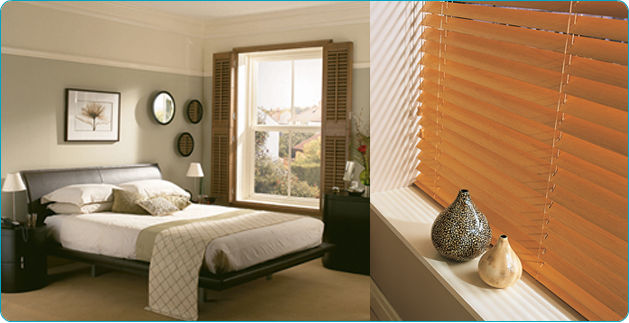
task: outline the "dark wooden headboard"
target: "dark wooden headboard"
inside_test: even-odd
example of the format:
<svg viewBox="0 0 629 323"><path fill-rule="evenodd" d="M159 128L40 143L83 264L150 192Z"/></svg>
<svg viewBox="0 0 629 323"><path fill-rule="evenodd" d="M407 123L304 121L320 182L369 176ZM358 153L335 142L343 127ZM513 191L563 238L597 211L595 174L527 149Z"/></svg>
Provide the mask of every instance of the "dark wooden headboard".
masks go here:
<svg viewBox="0 0 629 323"><path fill-rule="evenodd" d="M80 184L93 184L98 183L115 184L144 179L162 179L162 174L157 164L136 164L138 165L109 166L60 169L33 170L20 172L27 189L26 194L29 213L35 213L38 215L37 222L38 226L43 224L45 217L54 213L41 204L41 197L55 190L69 185Z"/></svg>

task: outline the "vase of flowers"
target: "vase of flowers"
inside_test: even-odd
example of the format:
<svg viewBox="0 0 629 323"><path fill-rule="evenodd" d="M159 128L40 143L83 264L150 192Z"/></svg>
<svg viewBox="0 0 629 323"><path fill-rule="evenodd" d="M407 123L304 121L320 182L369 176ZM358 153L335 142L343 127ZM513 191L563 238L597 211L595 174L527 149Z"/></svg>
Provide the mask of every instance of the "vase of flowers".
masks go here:
<svg viewBox="0 0 629 323"><path fill-rule="evenodd" d="M357 132L355 137L356 139L355 145L353 150L354 159L365 169L359 174L359 179L365 187L365 191L362 197L369 197L370 191L370 137L368 133L361 131L361 127L356 120L356 126Z"/></svg>

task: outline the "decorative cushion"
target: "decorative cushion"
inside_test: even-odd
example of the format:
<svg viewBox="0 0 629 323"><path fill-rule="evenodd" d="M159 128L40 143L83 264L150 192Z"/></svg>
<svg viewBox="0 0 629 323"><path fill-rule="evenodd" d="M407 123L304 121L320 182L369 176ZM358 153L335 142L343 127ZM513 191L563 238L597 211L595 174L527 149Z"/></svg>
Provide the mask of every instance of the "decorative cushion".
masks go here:
<svg viewBox="0 0 629 323"><path fill-rule="evenodd" d="M113 199L112 212L119 213L135 214L144 215L148 215L149 213L137 204L137 203L146 199L145 197L137 193L127 191L119 189L113 189Z"/></svg>
<svg viewBox="0 0 629 323"><path fill-rule="evenodd" d="M43 204L51 202L70 203L78 206L82 206L87 204L107 202L111 202L113 198L112 189L117 188L115 185L107 184L81 184L77 185L72 185L60 188L42 197L40 202Z"/></svg>
<svg viewBox="0 0 629 323"><path fill-rule="evenodd" d="M78 206L74 204L68 203L53 203L47 206L52 211L57 214L80 214L95 213L100 212L111 211L113 203L111 202L105 202L101 203L86 204L82 206Z"/></svg>
<svg viewBox="0 0 629 323"><path fill-rule="evenodd" d="M180 187L173 183L166 180L158 179L151 179L149 180L144 180L129 182L123 184L117 185L121 188L128 191L138 193L144 196L149 198L157 196L170 195L181 196L185 197L190 198L190 194L186 191Z"/></svg>
<svg viewBox="0 0 629 323"><path fill-rule="evenodd" d="M189 199L189 198L181 196L171 195L162 195L154 198L161 198L165 199L171 203L175 206L180 210L182 210L192 204Z"/></svg>
<svg viewBox="0 0 629 323"><path fill-rule="evenodd" d="M166 199L161 197L155 197L155 198L143 200L138 202L137 204L144 209L154 216L161 216L170 215L175 212L179 211L178 207L174 205Z"/></svg>

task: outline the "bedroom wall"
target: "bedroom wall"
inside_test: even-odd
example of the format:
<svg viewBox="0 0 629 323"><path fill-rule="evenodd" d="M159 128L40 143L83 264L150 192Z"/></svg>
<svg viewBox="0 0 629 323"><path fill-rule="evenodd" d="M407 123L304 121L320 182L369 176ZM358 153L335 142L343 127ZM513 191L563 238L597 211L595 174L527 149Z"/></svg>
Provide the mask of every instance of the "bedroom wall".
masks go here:
<svg viewBox="0 0 629 323"><path fill-rule="evenodd" d="M192 125L184 115L184 108L189 100L202 98L202 78L198 77L145 71L8 55L2 55L2 120L1 125L2 147L2 174L29 169L54 168L85 166L131 164L146 162L158 162L165 178L191 190L193 186L193 181L185 176L189 163L202 160L202 125ZM113 143L76 143L64 142L65 116L65 88L89 89L121 92L120 141ZM176 101L176 115L172 123L163 127L155 122L149 110L154 95L161 89L168 90ZM196 149L190 157L181 157L176 150L175 140L181 132L190 132L196 141ZM11 195L3 193L3 201ZM11 203L2 203L4 216L6 204ZM18 196L26 196L22 191Z"/></svg>
<svg viewBox="0 0 629 323"><path fill-rule="evenodd" d="M201 161L203 142L202 124L190 124L183 113L190 99L203 99L203 84L200 39L176 33L170 33L147 27L117 22L107 17L88 16L38 5L11 2L2 6L2 57L1 134L2 142L1 173L3 180L7 173L30 169L76 167L158 162L166 178L192 191L193 180L185 176L189 163ZM120 142L112 143L64 143L65 115L65 88L121 92ZM167 90L175 97L176 115L172 123L163 127L155 122L149 111L153 97L159 90ZM197 146L190 157L181 157L176 150L175 140L181 132L191 132ZM2 193L2 216L10 216L12 212L11 193ZM25 220L25 192L15 194L19 218Z"/></svg>

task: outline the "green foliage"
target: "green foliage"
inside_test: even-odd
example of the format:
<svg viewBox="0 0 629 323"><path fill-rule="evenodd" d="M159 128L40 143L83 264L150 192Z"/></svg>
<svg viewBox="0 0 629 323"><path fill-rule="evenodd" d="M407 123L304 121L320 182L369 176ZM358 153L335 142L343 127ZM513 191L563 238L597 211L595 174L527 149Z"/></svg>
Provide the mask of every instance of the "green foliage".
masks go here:
<svg viewBox="0 0 629 323"><path fill-rule="evenodd" d="M279 156L283 158L288 157L289 147L289 132L280 132L279 152ZM293 147L299 144L305 140L313 136L315 133L297 132L292 132L292 145Z"/></svg>
<svg viewBox="0 0 629 323"><path fill-rule="evenodd" d="M266 148L266 142L269 136L267 132L256 132L255 137L256 141L255 152L255 169L254 192L259 193L287 196L288 192L288 168L282 160L269 156ZM318 198L320 195L319 187L320 177L320 138L305 145L304 149L304 153L299 153L292 165L291 188L291 196L300 197ZM293 141L298 138L297 144L311 137L314 134L293 133ZM280 135L280 156L282 156L282 137L288 138L288 133ZM288 155L286 147L284 157ZM284 144L287 146L287 139Z"/></svg>
<svg viewBox="0 0 629 323"><path fill-rule="evenodd" d="M321 172L320 163L300 164L294 163L296 164L292 164L292 173L295 177L304 181L310 185L313 186L319 185L320 181L320 174Z"/></svg>

